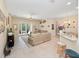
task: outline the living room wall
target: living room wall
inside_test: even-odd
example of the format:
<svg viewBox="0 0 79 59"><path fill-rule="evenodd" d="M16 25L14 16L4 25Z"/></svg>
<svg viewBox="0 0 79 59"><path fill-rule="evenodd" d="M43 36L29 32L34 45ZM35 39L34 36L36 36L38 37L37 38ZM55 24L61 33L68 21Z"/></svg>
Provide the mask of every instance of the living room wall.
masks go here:
<svg viewBox="0 0 79 59"><path fill-rule="evenodd" d="M16 38L19 33L19 29L18 28L19 28L19 24L24 24L22 23L28 24L32 26L32 33L34 30L34 26L39 26L40 22L39 20L35 19L29 19L18 17L12 16L12 22L11 20L12 24L11 22L12 26L13 29L14 25L16 25L17 26L17 30L14 30L16 36Z"/></svg>
<svg viewBox="0 0 79 59"><path fill-rule="evenodd" d="M69 31L73 33L74 34L78 35L78 19L77 15L73 16L69 16L63 17L58 20L57 21L57 26L62 25L63 26L64 25L66 33L68 31ZM67 28L68 26L69 23L69 28Z"/></svg>
<svg viewBox="0 0 79 59"><path fill-rule="evenodd" d="M79 14L78 17L78 37L77 46L79 47ZM79 8L78 10L78 15L79 13ZM77 2L79 3L79 1ZM79 4L77 5L79 6ZM79 49L79 48L78 48L78 49Z"/></svg>
<svg viewBox="0 0 79 59"><path fill-rule="evenodd" d="M4 0L0 0L0 10L1 10L7 18L8 14L7 10L5 6Z"/></svg>
<svg viewBox="0 0 79 59"><path fill-rule="evenodd" d="M3 52L6 41L6 30L2 33L0 33L0 58L3 57L4 57ZM0 9L3 13L6 19L7 15L8 17L8 13L6 9L4 4L4 0L0 0ZM5 21L6 21L6 20L5 19Z"/></svg>
<svg viewBox="0 0 79 59"><path fill-rule="evenodd" d="M40 25L40 29L42 30L46 30L52 34L52 36L55 36L56 34L56 19L52 19L50 20L46 20L46 22L41 24Z"/></svg>

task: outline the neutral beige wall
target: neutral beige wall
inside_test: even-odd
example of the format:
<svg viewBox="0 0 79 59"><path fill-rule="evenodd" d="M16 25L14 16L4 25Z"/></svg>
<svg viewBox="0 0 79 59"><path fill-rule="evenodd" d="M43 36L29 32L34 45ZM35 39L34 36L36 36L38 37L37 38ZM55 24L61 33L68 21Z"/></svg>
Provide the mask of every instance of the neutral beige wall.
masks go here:
<svg viewBox="0 0 79 59"><path fill-rule="evenodd" d="M77 44L79 47L79 14L78 17L78 39ZM78 15L79 13L79 8L78 10ZM79 3L79 1L77 2ZM79 6L79 4L77 5Z"/></svg>
<svg viewBox="0 0 79 59"><path fill-rule="evenodd" d="M46 23L42 23L40 26L41 31L42 30L46 30L51 33L52 33L52 37L54 35L56 35L56 29L57 31L56 27L60 25L61 25L65 24L65 27L68 25L64 23L66 23L70 22L70 31L77 34L78 32L77 28L78 24L77 21L78 23L78 19L76 15L74 16L68 16L60 18L53 19L49 20L46 20ZM50 29L52 28L51 24L54 24L54 30ZM42 24L44 27L41 27ZM75 23L72 22L75 21ZM48 27L49 24L50 27ZM74 29L74 27L75 27L75 28Z"/></svg>
<svg viewBox="0 0 79 59"><path fill-rule="evenodd" d="M53 34L51 35L55 35L56 33L56 25L64 24L65 23L69 21L71 25L72 26L70 26L72 30L70 31L77 33L77 23L78 25L77 20L77 16L66 16L68 17L64 17L56 19L46 20L46 22L41 24L40 25L40 20L32 20L20 18L13 17L12 20L13 25L14 24L18 24L16 25L23 23L32 24L33 26L37 26L35 25L40 26L38 27L42 30L46 30L51 33ZM54 24L54 30L52 30L52 24ZM73 22L73 21L75 21L74 25ZM41 27L42 24L44 27ZM72 27L75 26L75 28Z"/></svg>
<svg viewBox="0 0 79 59"><path fill-rule="evenodd" d="M77 16L66 16L68 17L64 17L57 20L57 25L65 25L66 29L67 27L67 23L70 23L70 31L74 33L78 33L78 29L77 31L78 25L78 20ZM72 22L75 21L75 23ZM74 29L74 27L75 27L75 28Z"/></svg>
<svg viewBox="0 0 79 59"><path fill-rule="evenodd" d="M25 23L31 25L32 25L32 31L34 31L34 26L36 26L37 25L38 27L40 23L39 20L31 19L26 19L18 17L12 17L12 28L15 27L13 25L17 25L17 30L13 30L16 32L14 33L18 35L19 31L18 27L19 29L19 24ZM16 35L16 37L17 37L17 36Z"/></svg>
<svg viewBox="0 0 79 59"><path fill-rule="evenodd" d="M46 30L52 34L52 36L55 36L56 34L56 20L54 19L50 19L52 20L46 20L46 22L41 24L40 27L41 31L42 30ZM54 24L54 30L52 30L52 24ZM45 27L41 27L43 25Z"/></svg>
<svg viewBox="0 0 79 59"><path fill-rule="evenodd" d="M4 57L3 52L6 41L6 33L5 32L7 31L4 31L4 32L0 34L0 57ZM4 4L4 0L0 0L0 9L3 13L5 16L6 18L8 15L8 13L6 9ZM6 20L4 19L5 20L4 22L4 24Z"/></svg>
<svg viewBox="0 0 79 59"><path fill-rule="evenodd" d="M4 1L5 0L0 0L0 8L6 17L8 16L8 13L5 6Z"/></svg>

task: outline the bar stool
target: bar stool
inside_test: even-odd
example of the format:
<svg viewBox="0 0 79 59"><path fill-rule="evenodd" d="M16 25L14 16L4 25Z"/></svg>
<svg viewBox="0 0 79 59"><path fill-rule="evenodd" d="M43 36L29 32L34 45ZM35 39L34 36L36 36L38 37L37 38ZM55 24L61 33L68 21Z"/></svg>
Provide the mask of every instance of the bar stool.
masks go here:
<svg viewBox="0 0 79 59"><path fill-rule="evenodd" d="M64 52L66 48L66 44L62 43L63 42L58 42L57 45L57 53L59 56L60 57L64 57L65 53Z"/></svg>

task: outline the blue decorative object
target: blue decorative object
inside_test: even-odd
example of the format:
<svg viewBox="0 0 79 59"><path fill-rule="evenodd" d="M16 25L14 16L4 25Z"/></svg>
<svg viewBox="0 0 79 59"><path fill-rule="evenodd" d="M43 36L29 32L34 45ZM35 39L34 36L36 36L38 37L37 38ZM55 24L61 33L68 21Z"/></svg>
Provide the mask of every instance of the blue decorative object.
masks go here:
<svg viewBox="0 0 79 59"><path fill-rule="evenodd" d="M65 55L67 55L71 58L79 58L79 53L78 53L75 51L71 49L66 49L65 51Z"/></svg>

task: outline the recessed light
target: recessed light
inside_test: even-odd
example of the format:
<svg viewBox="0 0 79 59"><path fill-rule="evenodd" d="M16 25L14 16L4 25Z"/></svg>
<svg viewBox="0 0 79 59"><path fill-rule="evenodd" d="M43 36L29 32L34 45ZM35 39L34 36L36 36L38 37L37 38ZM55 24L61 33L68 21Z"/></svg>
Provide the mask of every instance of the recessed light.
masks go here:
<svg viewBox="0 0 79 59"><path fill-rule="evenodd" d="M66 6L67 5L71 5L71 2L67 2Z"/></svg>

